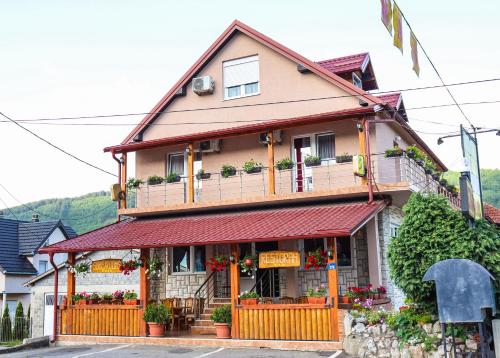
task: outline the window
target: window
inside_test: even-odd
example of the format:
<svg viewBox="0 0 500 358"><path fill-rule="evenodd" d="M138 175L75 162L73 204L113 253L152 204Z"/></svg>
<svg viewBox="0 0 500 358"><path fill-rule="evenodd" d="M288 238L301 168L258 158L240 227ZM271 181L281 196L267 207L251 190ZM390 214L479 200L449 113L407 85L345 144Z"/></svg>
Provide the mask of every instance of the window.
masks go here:
<svg viewBox="0 0 500 358"><path fill-rule="evenodd" d="M311 252L313 252L319 249L324 250L325 248L324 241L323 237L318 239L305 239L304 242L304 252L306 256Z"/></svg>
<svg viewBox="0 0 500 358"><path fill-rule="evenodd" d="M391 225L390 229L391 233L391 238L396 238L398 235L399 230L399 226L395 225Z"/></svg>
<svg viewBox="0 0 500 358"><path fill-rule="evenodd" d="M257 55L234 60L223 62L224 99L230 99L260 94L259 74L259 57Z"/></svg>
<svg viewBox="0 0 500 358"><path fill-rule="evenodd" d="M173 256L173 267L172 272L177 273L185 272L189 272L190 270L190 248L189 246L186 246L182 247L174 247L172 256Z"/></svg>
<svg viewBox="0 0 500 358"><path fill-rule="evenodd" d="M252 244L250 243L240 243L239 246L239 251L240 255L239 259L242 260L245 256L249 255L248 256L252 255Z"/></svg>
<svg viewBox="0 0 500 358"><path fill-rule="evenodd" d="M339 237L336 239L337 251L337 256L338 266L341 267L352 266L351 241L351 237Z"/></svg>
<svg viewBox="0 0 500 358"><path fill-rule="evenodd" d="M205 246L184 246L182 247L176 247L172 248L171 254L172 258L172 273L179 273L202 272L206 272L206 250Z"/></svg>
<svg viewBox="0 0 500 358"><path fill-rule="evenodd" d="M178 154L171 154L169 155L168 166L168 173L166 174L170 174L174 173L177 174L181 176L184 175L184 154L180 153L176 153Z"/></svg>
<svg viewBox="0 0 500 358"><path fill-rule="evenodd" d="M362 81L359 76L354 73L352 73L352 78L353 84L357 87L362 89L363 87Z"/></svg>
<svg viewBox="0 0 500 358"><path fill-rule="evenodd" d="M328 133L326 134L318 134L316 140L317 138L317 154L322 160L327 159L331 159L335 158L335 138L333 133Z"/></svg>
<svg viewBox="0 0 500 358"><path fill-rule="evenodd" d="M38 273L41 274L47 271L48 261L42 260L40 260L38 266Z"/></svg>

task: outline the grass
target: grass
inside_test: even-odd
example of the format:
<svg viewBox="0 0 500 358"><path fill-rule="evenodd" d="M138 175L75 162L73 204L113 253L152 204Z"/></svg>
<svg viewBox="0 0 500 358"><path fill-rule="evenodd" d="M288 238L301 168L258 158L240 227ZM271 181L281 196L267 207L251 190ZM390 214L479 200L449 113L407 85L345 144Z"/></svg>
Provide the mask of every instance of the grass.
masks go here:
<svg viewBox="0 0 500 358"><path fill-rule="evenodd" d="M0 342L0 346L11 347L19 345L22 343L22 340L14 340L12 341Z"/></svg>

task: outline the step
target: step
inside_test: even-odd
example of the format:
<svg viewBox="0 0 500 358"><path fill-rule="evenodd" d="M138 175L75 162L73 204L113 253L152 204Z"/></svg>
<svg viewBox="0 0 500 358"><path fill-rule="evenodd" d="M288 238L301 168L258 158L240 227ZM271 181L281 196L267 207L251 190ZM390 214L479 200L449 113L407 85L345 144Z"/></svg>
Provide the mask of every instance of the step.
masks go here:
<svg viewBox="0 0 500 358"><path fill-rule="evenodd" d="M202 313L204 314L200 314L200 319L203 320L210 320L211 316L211 314L209 313Z"/></svg>
<svg viewBox="0 0 500 358"><path fill-rule="evenodd" d="M199 319L195 321L195 326L204 326L204 327L208 326L212 326L214 325L212 320L208 319Z"/></svg>
<svg viewBox="0 0 500 358"><path fill-rule="evenodd" d="M200 326L195 325L191 326L191 332L192 334L205 335L215 335L215 326Z"/></svg>

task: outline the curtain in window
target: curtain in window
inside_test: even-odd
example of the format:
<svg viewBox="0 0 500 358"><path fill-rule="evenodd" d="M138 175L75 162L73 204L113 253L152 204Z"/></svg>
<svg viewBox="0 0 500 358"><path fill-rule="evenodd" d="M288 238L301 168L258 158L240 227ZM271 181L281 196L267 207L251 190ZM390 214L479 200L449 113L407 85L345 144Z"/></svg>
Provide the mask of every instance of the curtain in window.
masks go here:
<svg viewBox="0 0 500 358"><path fill-rule="evenodd" d="M173 268L173 272L188 272L189 270L190 263L189 254L189 247L174 247L173 250L173 262L174 266Z"/></svg>
<svg viewBox="0 0 500 358"><path fill-rule="evenodd" d="M204 272L206 269L205 265L206 261L206 253L205 246L195 246L195 272Z"/></svg>
<svg viewBox="0 0 500 358"><path fill-rule="evenodd" d="M179 175L184 175L184 155L179 154L177 155L170 155L169 158L170 163L169 164L169 173L167 174L175 173Z"/></svg>
<svg viewBox="0 0 500 358"><path fill-rule="evenodd" d="M318 135L317 139L318 149L318 156L322 159L329 159L334 158L335 155L334 150L335 150L334 145L334 136L333 134L330 134L326 135Z"/></svg>

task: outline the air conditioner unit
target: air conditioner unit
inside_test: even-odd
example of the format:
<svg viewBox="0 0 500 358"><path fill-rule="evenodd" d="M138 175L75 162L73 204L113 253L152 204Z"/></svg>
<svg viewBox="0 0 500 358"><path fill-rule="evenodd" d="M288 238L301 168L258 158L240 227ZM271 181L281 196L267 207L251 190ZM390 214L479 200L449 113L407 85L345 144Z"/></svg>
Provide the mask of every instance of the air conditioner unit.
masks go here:
<svg viewBox="0 0 500 358"><path fill-rule="evenodd" d="M213 79L209 76L205 76L201 77L193 78L192 83L192 88L193 92L199 95L212 94L214 91L215 83Z"/></svg>
<svg viewBox="0 0 500 358"><path fill-rule="evenodd" d="M281 143L282 141L282 130L276 130L274 131L273 132L273 142L276 143ZM259 134L259 140L258 138L259 143L263 144L267 144L268 142L268 137L267 132L264 132Z"/></svg>
<svg viewBox="0 0 500 358"><path fill-rule="evenodd" d="M200 148L199 146L200 151L205 153L212 152L220 152L220 140L206 140L208 141L204 141L200 142Z"/></svg>

